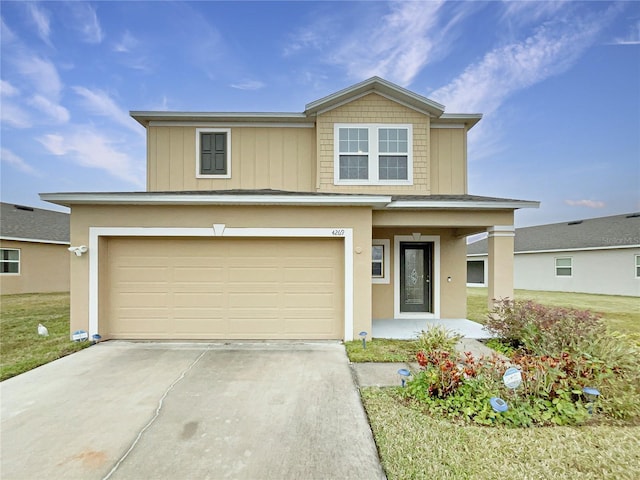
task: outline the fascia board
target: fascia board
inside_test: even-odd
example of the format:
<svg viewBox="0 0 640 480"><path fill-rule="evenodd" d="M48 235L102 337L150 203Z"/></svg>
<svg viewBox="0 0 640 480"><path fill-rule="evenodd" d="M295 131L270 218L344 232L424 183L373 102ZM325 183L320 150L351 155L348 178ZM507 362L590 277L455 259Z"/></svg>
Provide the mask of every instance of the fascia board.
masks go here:
<svg viewBox="0 0 640 480"><path fill-rule="evenodd" d="M0 240L9 241L25 242L32 243L54 244L61 245L70 245L70 242L49 240L41 239L23 238L19 237L14 237L0 236Z"/></svg>
<svg viewBox="0 0 640 480"><path fill-rule="evenodd" d="M364 206L381 207L391 202L391 196L363 196L353 197L335 196L275 195L159 195L120 194L62 193L60 194L40 194L40 198L44 201L65 206L76 204L102 204L171 205L285 205L312 206Z"/></svg>
<svg viewBox="0 0 640 480"><path fill-rule="evenodd" d="M130 116L140 123L141 125L146 126L153 121L229 121L233 122L240 121L257 121L261 122L280 121L286 120L290 122L295 121L308 121L307 115L303 113L285 112L180 112L158 111L129 111Z"/></svg>
<svg viewBox="0 0 640 480"><path fill-rule="evenodd" d="M392 209L490 209L495 210L527 208L539 208L541 202L529 201L504 202L462 201L402 201L398 200L389 203L385 208Z"/></svg>

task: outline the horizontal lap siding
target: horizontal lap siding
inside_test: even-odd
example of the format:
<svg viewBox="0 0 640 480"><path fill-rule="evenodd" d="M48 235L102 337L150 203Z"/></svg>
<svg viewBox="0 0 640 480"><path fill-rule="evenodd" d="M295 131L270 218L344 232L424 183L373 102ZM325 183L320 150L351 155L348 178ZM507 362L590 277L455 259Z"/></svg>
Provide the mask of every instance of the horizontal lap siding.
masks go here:
<svg viewBox="0 0 640 480"><path fill-rule="evenodd" d="M161 239L115 238L109 240L108 280L110 284L108 316L108 335L112 338L205 339L227 338L260 339L292 338L311 339L343 338L343 249L341 240L329 239L223 239L217 238Z"/></svg>

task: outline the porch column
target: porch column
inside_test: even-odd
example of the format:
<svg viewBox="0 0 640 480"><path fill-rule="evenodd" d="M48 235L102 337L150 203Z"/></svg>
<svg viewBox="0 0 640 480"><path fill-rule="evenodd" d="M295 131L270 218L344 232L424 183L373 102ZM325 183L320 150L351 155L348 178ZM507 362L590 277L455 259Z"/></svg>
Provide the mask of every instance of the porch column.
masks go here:
<svg viewBox="0 0 640 480"><path fill-rule="evenodd" d="M514 271L513 260L514 254L514 241L515 233L514 226L495 226L488 228L488 306L490 310L493 307L494 299L508 298L513 299L514 295L513 285Z"/></svg>

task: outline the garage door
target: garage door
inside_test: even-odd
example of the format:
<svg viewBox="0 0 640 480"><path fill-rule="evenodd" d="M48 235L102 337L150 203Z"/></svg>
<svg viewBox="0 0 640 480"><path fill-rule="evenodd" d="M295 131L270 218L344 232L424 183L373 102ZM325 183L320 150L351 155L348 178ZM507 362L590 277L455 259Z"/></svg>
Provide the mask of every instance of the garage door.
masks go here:
<svg viewBox="0 0 640 480"><path fill-rule="evenodd" d="M102 280L109 286L101 298L101 330L112 338L131 339L337 339L343 337L343 294L344 290L343 245L342 240L317 238L306 239L146 238L109 238Z"/></svg>

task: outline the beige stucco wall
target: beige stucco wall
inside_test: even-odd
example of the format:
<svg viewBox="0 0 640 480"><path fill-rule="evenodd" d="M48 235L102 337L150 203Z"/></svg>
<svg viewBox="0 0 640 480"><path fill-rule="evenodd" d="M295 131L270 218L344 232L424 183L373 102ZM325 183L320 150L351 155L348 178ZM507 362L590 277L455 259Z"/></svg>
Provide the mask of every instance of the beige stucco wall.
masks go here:
<svg viewBox="0 0 640 480"><path fill-rule="evenodd" d="M116 206L99 205L87 206L77 205L72 208L71 223L71 244L89 244L89 227L188 227L211 228L214 223L236 228L250 227L259 228L289 227L348 228L353 228L354 270L354 335L363 330L371 331L371 209L367 207L301 207L213 206ZM71 331L88 328L89 306L89 258L93 251L81 257L74 257L71 262ZM100 246L101 262L109 262L107 241ZM106 290L101 285L101 295L106 295ZM106 314L101 307L100 314Z"/></svg>
<svg viewBox="0 0 640 480"><path fill-rule="evenodd" d="M247 189L274 189L294 191L313 191L315 182L315 129L299 127L231 127L231 178L196 178L196 126L149 126L148 131L148 150L147 187L148 191L183 191L206 190Z"/></svg>
<svg viewBox="0 0 640 480"><path fill-rule="evenodd" d="M0 247L20 249L20 274L0 274L0 293L8 294L54 292L64 292L69 291L70 283L70 253L67 249L69 245L49 244L43 243L0 240Z"/></svg>
<svg viewBox="0 0 640 480"><path fill-rule="evenodd" d="M440 237L440 270L439 274L440 298L433 299L440 304L440 318L466 318L466 239L456 237L453 229L436 229L424 228L374 228L373 233L373 239L390 239L390 247L389 284L383 284L376 283L372 285L372 314L374 319L394 319L394 253L394 235L410 236L414 233ZM451 276L451 282L446 281Z"/></svg>
<svg viewBox="0 0 640 480"><path fill-rule="evenodd" d="M466 128L431 128L431 136L430 151L431 163L430 167L431 194L467 194L467 154L466 139L467 133Z"/></svg>
<svg viewBox="0 0 640 480"><path fill-rule="evenodd" d="M430 120L428 116L392 101L375 93L371 93L363 97L319 115L316 119L318 167L318 191L325 192L375 193L384 194L429 194L429 134ZM356 123L413 124L413 185L406 185L396 186L392 185L370 186L334 185L334 123Z"/></svg>

